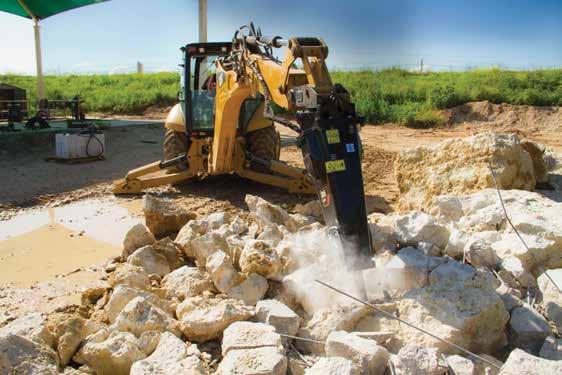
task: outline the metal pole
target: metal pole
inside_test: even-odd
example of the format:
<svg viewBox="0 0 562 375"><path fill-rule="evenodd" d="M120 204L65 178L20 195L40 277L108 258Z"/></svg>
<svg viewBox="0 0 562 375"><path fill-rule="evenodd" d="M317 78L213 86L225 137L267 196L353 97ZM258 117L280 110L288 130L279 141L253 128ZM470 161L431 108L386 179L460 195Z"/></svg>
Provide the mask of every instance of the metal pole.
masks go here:
<svg viewBox="0 0 562 375"><path fill-rule="evenodd" d="M206 43L207 41L207 0L199 0L199 42L202 43Z"/></svg>
<svg viewBox="0 0 562 375"><path fill-rule="evenodd" d="M34 29L35 39L36 61L37 76L38 94L38 100L41 100L45 98L45 89L43 73L42 64L41 40L40 35L40 26L37 18L34 18Z"/></svg>

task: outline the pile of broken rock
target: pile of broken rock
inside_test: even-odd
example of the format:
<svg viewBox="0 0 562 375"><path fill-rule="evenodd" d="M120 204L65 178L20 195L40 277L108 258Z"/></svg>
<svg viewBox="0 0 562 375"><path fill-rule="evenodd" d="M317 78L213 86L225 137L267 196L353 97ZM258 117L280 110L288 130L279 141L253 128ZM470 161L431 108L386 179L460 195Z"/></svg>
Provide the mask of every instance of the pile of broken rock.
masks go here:
<svg viewBox="0 0 562 375"><path fill-rule="evenodd" d="M494 189L485 189L459 195L441 194L430 198L419 184L415 194L423 197L422 211L369 215L376 267L357 273L345 272L342 246L319 221L320 210L317 202L296 206L294 215L258 197L248 195L245 200L251 213L250 223L223 211L199 219L161 199L149 195L145 197L146 224L135 225L125 236L122 256L107 263L105 286L84 291L81 305L45 316L34 314L22 317L0 328L0 373L47 374L265 374L383 374L392 371L397 374L562 374L562 295L550 279L562 284L562 204L533 191L503 190L503 197L512 221L528 246L527 250L508 224ZM365 299L385 311L479 355L471 358L449 345L357 303L315 282L316 278ZM503 147L510 142L479 142L486 147ZM174 237L163 237L172 232L178 232ZM499 169L501 159L493 160Z"/></svg>

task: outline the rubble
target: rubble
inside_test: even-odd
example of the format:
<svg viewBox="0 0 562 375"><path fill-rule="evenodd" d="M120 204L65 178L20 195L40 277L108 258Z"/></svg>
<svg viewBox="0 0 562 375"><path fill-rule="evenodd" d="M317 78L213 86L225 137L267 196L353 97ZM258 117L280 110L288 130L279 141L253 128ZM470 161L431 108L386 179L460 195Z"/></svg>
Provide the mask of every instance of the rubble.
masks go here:
<svg viewBox="0 0 562 375"><path fill-rule="evenodd" d="M44 344L34 342L24 337L10 333L0 335L0 374L19 374L42 375L54 375L58 374L58 361L56 353Z"/></svg>
<svg viewBox="0 0 562 375"><path fill-rule="evenodd" d="M239 263L241 271L245 273L256 273L268 279L276 278L277 275L281 267L281 261L275 249L271 248L267 242L260 240L249 240L246 244L242 252Z"/></svg>
<svg viewBox="0 0 562 375"><path fill-rule="evenodd" d="M286 356L279 352L277 348L267 346L252 349L234 350L229 351L227 355L222 360L215 375L244 374L277 375L285 375L287 371L287 360Z"/></svg>
<svg viewBox="0 0 562 375"><path fill-rule="evenodd" d="M523 375L533 375L556 374L562 373L562 361L555 361L539 358L525 352L525 351L518 349L514 349L510 354L507 360L502 367L499 373L501 375L510 375L514 374Z"/></svg>
<svg viewBox="0 0 562 375"><path fill-rule="evenodd" d="M132 333L138 337L143 333L149 331L159 331L157 332L167 331L179 336L181 335L178 328L178 322L172 316L161 309L152 305L144 298L139 296L130 301L121 311L110 328L110 329L119 331Z"/></svg>
<svg viewBox="0 0 562 375"><path fill-rule="evenodd" d="M206 261L206 270L210 275L215 286L221 293L226 293L240 282L240 276L237 270L235 269L231 259L227 254L219 250L208 257Z"/></svg>
<svg viewBox="0 0 562 375"><path fill-rule="evenodd" d="M206 296L190 297L185 300L177 307L176 314L180 321L180 329L189 341L200 342L204 342L219 337L225 328L237 321L246 320L254 315L255 311L253 307L247 306L237 300L224 298L211 298Z"/></svg>
<svg viewBox="0 0 562 375"><path fill-rule="evenodd" d="M475 364L471 360L458 355L454 355L446 357L446 362L450 370L455 375L479 375L475 372L476 370Z"/></svg>
<svg viewBox="0 0 562 375"><path fill-rule="evenodd" d="M166 292L166 297L169 299L177 298L180 302L187 298L197 296L202 294L205 292L214 291L214 286L211 277L208 273L196 267L191 267L186 265L175 270L168 274L162 279L161 286Z"/></svg>
<svg viewBox="0 0 562 375"><path fill-rule="evenodd" d="M158 345L152 354L146 358L133 363L130 372L131 375L154 375L179 374L202 375L207 374L200 360L197 355L198 349L193 350L185 343L173 334L164 331L160 336Z"/></svg>
<svg viewBox="0 0 562 375"><path fill-rule="evenodd" d="M327 356L334 357L343 357L351 360L354 365L358 367L360 374L370 375L383 374L389 358L389 353L384 347L380 346L374 341L356 336L343 331L332 331L327 338L325 351Z"/></svg>
<svg viewBox="0 0 562 375"><path fill-rule="evenodd" d="M305 375L360 375L358 370L349 359L344 358L340 357L325 357L319 359L311 368L305 371Z"/></svg>
<svg viewBox="0 0 562 375"><path fill-rule="evenodd" d="M439 223L431 216L422 212L412 212L396 218L395 224L395 236L399 243L405 246L416 246L420 242L430 242L441 248L445 248L448 242L449 234L449 230L444 226Z"/></svg>
<svg viewBox="0 0 562 375"><path fill-rule="evenodd" d="M222 353L223 357L227 355L229 351L234 350L254 349L264 347L273 347L283 351L281 336L275 332L275 328L269 325L261 323L243 322L235 322L224 330L222 342Z"/></svg>
<svg viewBox="0 0 562 375"><path fill-rule="evenodd" d="M130 263L123 263L118 265L117 264L115 271L110 275L109 282L110 285L115 288L118 285L123 285L145 290L148 290L150 286L150 281L149 276L143 267L137 266Z"/></svg>
<svg viewBox="0 0 562 375"><path fill-rule="evenodd" d="M538 277L537 281L541 294L541 304L544 308L544 314L556 327L559 334L562 334L562 294L559 289L562 289L562 268L549 270L546 271Z"/></svg>
<svg viewBox="0 0 562 375"><path fill-rule="evenodd" d="M46 319L39 313L32 313L16 319L4 326L0 328L0 336L7 335L17 335L37 343L43 344L49 347L54 346L54 338L51 332L46 328Z"/></svg>
<svg viewBox="0 0 562 375"><path fill-rule="evenodd" d="M532 158L515 134L499 134L488 132L465 138L453 138L443 141L432 147L422 146L400 152L395 162L396 176L401 195L400 205L402 209L419 209L429 207L434 196L450 194L457 195L465 195L494 186L488 165L492 164L500 189L509 189L534 190L538 176L541 180L541 171L535 172L535 167ZM537 167L542 162L536 159ZM465 162L470 159L470 163Z"/></svg>
<svg viewBox="0 0 562 375"><path fill-rule="evenodd" d="M155 236L160 236L179 231L190 219L195 219L195 215L184 210L171 202L156 197L149 194L146 194L143 199L143 208L146 225Z"/></svg>
<svg viewBox="0 0 562 375"><path fill-rule="evenodd" d="M190 250L196 258L198 266L205 269L207 258L215 252L220 250L227 253L228 245L223 235L215 231L211 231L201 236L195 238L189 243Z"/></svg>
<svg viewBox="0 0 562 375"><path fill-rule="evenodd" d="M256 317L259 321L270 325L275 328L276 332L293 336L297 334L300 324L301 318L291 309L282 303L276 300L264 300L257 302L256 307L257 312Z"/></svg>
<svg viewBox="0 0 562 375"><path fill-rule="evenodd" d="M406 345L399 351L397 355L393 357L393 362L395 369L397 375L443 375L447 373L447 368L441 366L439 361L440 353L438 349L432 348L422 348L412 345Z"/></svg>
<svg viewBox="0 0 562 375"><path fill-rule="evenodd" d="M136 250L142 247L146 246L151 245L156 242L154 235L150 232L146 225L139 223L131 228L126 234L123 243L123 249L122 256L126 258L130 255Z"/></svg>
<svg viewBox="0 0 562 375"><path fill-rule="evenodd" d="M155 294L150 292L127 286L119 285L114 290L106 305L104 307L109 322L113 323L120 312L130 301L139 296L144 298L154 306L158 307L172 315L174 310L171 302L161 298Z"/></svg>
<svg viewBox="0 0 562 375"><path fill-rule="evenodd" d="M147 274L156 274L162 277L168 274L171 270L168 262L165 256L156 251L152 245L148 245L137 250L127 258L127 262L133 265L137 266L142 267Z"/></svg>
<svg viewBox="0 0 562 375"><path fill-rule="evenodd" d="M238 285L232 288L228 291L227 295L231 298L242 301L245 304L249 306L255 306L259 300L263 298L267 291L269 286L267 280L263 277L255 273L251 273L247 278Z"/></svg>

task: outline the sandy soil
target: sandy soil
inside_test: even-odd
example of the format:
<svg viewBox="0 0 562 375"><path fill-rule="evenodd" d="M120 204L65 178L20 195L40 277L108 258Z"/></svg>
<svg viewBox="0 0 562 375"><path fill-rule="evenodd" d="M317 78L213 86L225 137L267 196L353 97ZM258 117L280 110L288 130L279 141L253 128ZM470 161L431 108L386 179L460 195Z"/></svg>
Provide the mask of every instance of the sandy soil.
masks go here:
<svg viewBox="0 0 562 375"><path fill-rule="evenodd" d="M52 144L23 148L20 152L0 155L0 218L2 225L0 231L0 324L29 311L50 311L69 303L76 303L80 291L98 282L105 258L120 254L120 241L127 228L142 218L142 201L140 196L112 197L112 180L123 177L127 171L160 158L163 129L159 126L139 126L106 131L107 160L84 164L71 165L45 162L44 158L52 156L53 148ZM365 190L369 212L390 212L393 208L399 194L393 171L393 160L400 150L421 145L432 145L446 138L468 136L482 131L517 132L521 137L541 142L558 152L562 152L562 121L557 110L535 113L533 109L525 111L518 109L516 115L506 114L505 110L481 104L450 114L448 129L412 129L390 124L363 127L362 138L365 149L363 167ZM225 175L189 182L180 186L168 186L152 189L151 193L167 198L199 215L220 211L228 211L246 217L247 213L244 197L248 193L258 195L289 210L297 203L307 202L315 197L307 195L291 195L282 190L245 180L233 175ZM295 133L283 127L279 127L282 138L282 159L294 165L302 166L301 152L295 145ZM60 207L55 219L46 219L38 225L30 224L31 213L49 216L48 207ZM111 236L103 234L112 227L117 228ZM545 121L547 126L541 128L537 121ZM12 236L2 235L12 231ZM78 201L74 206L68 203Z"/></svg>

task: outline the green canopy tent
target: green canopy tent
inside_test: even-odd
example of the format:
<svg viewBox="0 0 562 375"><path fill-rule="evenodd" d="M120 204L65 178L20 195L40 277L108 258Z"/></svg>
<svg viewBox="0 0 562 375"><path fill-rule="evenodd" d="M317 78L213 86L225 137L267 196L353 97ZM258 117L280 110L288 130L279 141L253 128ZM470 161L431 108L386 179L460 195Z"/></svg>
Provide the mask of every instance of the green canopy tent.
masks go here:
<svg viewBox="0 0 562 375"><path fill-rule="evenodd" d="M109 0L0 0L0 11L2 11L34 20L35 45L36 55L38 93L38 100L45 99L44 79L42 69L42 58L41 51L40 30L39 21L54 15L73 9L97 3L100 3Z"/></svg>

